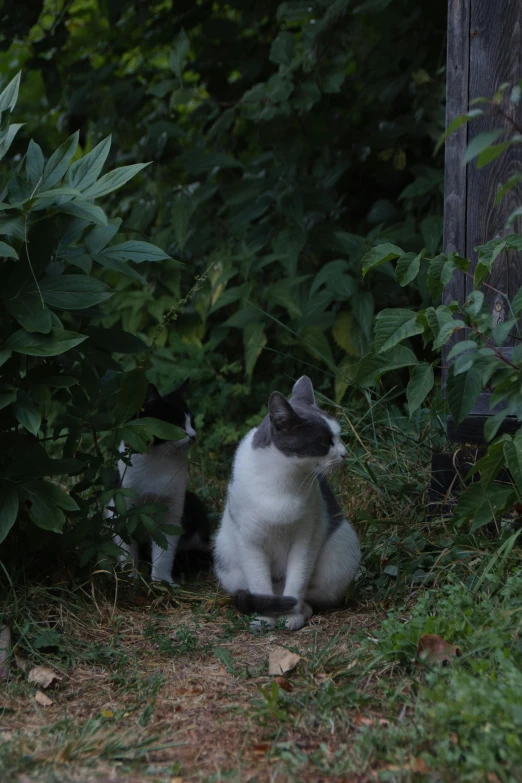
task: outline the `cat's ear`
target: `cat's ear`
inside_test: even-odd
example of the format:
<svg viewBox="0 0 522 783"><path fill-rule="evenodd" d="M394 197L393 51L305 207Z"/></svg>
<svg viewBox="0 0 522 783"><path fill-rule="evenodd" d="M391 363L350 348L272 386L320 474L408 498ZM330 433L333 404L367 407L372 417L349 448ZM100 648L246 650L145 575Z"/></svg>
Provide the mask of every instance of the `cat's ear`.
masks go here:
<svg viewBox="0 0 522 783"><path fill-rule="evenodd" d="M303 402L310 405L315 405L315 397L312 382L308 376L301 376L294 385L292 392L292 398Z"/></svg>
<svg viewBox="0 0 522 783"><path fill-rule="evenodd" d="M153 383L148 383L147 389L145 398L144 403L151 403L159 401L161 397L157 388Z"/></svg>
<svg viewBox="0 0 522 783"><path fill-rule="evenodd" d="M190 377L187 377L180 386L177 391L181 393L182 394L184 394L190 382Z"/></svg>
<svg viewBox="0 0 522 783"><path fill-rule="evenodd" d="M288 431L302 422L301 417L296 413L288 402L280 392L275 391L270 395L268 406L271 423L277 430Z"/></svg>

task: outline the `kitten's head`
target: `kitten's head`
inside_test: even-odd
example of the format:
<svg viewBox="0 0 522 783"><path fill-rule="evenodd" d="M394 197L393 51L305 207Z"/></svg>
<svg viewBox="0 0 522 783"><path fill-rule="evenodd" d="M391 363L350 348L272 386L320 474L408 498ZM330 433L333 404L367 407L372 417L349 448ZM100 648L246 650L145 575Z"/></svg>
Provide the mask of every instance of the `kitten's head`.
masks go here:
<svg viewBox="0 0 522 783"><path fill-rule="evenodd" d="M187 442L194 442L196 438L193 416L188 407L185 397L185 392L190 380L188 377L179 387L165 396L161 396L154 384L149 383L144 403L140 412L139 417L153 417L180 427L187 435ZM164 442L155 437L154 445Z"/></svg>
<svg viewBox="0 0 522 783"><path fill-rule="evenodd" d="M346 449L340 438L340 425L320 410L316 403L312 384L308 376L303 376L295 384L289 402L280 392L273 392L270 397L268 406L269 410L270 442L285 455L302 461L304 467L325 470L340 464L347 455Z"/></svg>

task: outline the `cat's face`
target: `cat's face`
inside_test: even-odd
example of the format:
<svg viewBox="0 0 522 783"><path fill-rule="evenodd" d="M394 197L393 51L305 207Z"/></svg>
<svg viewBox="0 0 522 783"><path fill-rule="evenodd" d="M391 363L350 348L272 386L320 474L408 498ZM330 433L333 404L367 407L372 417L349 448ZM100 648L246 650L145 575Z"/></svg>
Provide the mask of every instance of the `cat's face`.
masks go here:
<svg viewBox="0 0 522 783"><path fill-rule="evenodd" d="M290 401L287 401L278 391L272 394L269 401L269 414L271 429L271 441L276 448L289 457L293 457L303 462L303 466L313 469L326 470L340 464L347 455L347 450L341 440L339 424L321 411L316 404L312 384L308 376L304 376L295 383Z"/></svg>
<svg viewBox="0 0 522 783"><path fill-rule="evenodd" d="M193 442L196 438L196 433L194 427L194 421L185 399L185 391L191 379L187 378L182 385L165 396L161 396L156 387L152 384L148 385L146 397L140 413L140 417L153 417L180 427L186 433L188 438ZM163 442L155 437L154 445Z"/></svg>

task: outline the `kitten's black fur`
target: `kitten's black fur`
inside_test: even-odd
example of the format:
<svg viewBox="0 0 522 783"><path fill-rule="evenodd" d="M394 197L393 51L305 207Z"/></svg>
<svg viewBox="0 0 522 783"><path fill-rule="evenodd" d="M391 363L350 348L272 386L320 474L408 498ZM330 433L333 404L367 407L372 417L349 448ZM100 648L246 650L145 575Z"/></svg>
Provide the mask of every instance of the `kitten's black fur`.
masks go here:
<svg viewBox="0 0 522 783"><path fill-rule="evenodd" d="M153 417L165 422L173 424L185 430L188 415L190 424L194 429L194 420L185 399L185 392L190 382L190 378L187 378L179 387L165 396L161 396L155 385L151 383L148 384L145 400L139 413L137 418L146 417ZM154 445L158 445L162 440L154 436Z"/></svg>

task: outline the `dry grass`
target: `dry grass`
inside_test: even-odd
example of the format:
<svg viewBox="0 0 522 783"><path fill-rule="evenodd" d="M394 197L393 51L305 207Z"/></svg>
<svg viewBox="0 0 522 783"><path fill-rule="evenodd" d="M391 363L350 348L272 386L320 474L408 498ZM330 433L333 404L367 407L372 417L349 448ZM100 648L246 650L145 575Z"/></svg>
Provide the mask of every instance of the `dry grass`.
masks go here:
<svg viewBox="0 0 522 783"><path fill-rule="evenodd" d="M57 591L49 604L49 593L35 589L27 597L37 627L55 629L66 642L60 657L45 651L29 662L50 664L63 678L58 687L47 691L54 704L40 708L24 672L13 666L10 681L0 694L0 762L8 776L0 779L22 783L56 781L170 781L229 780L284 781L294 779L283 758L288 747L298 754L335 753L343 745L349 746L355 730L353 719L359 707L347 705L341 720L322 720L305 706L319 689L343 683L357 655L358 633L368 634L379 619L374 606L360 606L314 617L309 625L295 634L278 630L262 636L251 635L245 619L238 616L210 580L196 591L180 590L175 603L163 593L135 594L122 591L116 604L106 587L69 593ZM279 689L278 706L270 703L270 688L273 677L268 676L268 655L275 645L288 645L304 658L287 678L290 694ZM300 781L317 780L317 768L299 772ZM360 683L361 690L372 686L370 680Z"/></svg>

